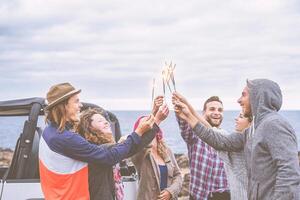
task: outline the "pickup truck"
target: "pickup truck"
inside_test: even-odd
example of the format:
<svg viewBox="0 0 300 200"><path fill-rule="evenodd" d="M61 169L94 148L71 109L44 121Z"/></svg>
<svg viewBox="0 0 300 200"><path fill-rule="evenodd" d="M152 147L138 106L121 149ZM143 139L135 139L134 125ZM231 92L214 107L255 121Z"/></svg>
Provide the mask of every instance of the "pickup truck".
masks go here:
<svg viewBox="0 0 300 200"><path fill-rule="evenodd" d="M35 97L35 98L20 99L5 101L0 101L0 137L4 136L16 144L11 151L11 160L4 164L0 161L0 174L1 187L0 200L40 200L44 199L40 184L39 173L38 158L39 140L45 126L43 109L46 105L44 98ZM137 187L137 177L133 167L128 167L126 164L121 167L121 172L125 189L125 200L134 200ZM121 133L119 123L117 118L111 111L105 111L106 118L111 124L116 141L121 137ZM89 107L100 107L96 105L88 103L83 103L83 110ZM16 121L20 122L20 130L16 130L14 123ZM1 138L0 141L0 147L2 151L3 149L1 145L8 145L3 143L6 141ZM4 160L1 157L5 154L1 152L0 156L0 160ZM5 125L4 121L9 121L10 125Z"/></svg>

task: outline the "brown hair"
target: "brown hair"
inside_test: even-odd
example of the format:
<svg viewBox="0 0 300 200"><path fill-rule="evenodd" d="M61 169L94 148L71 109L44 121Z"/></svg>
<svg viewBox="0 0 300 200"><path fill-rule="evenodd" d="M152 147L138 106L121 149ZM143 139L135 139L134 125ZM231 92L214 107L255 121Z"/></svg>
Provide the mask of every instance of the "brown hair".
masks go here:
<svg viewBox="0 0 300 200"><path fill-rule="evenodd" d="M243 116L247 118L249 123L251 123L253 119L252 115L248 115L250 116Z"/></svg>
<svg viewBox="0 0 300 200"><path fill-rule="evenodd" d="M68 101L68 99L54 106L50 109L46 111L46 123L55 123L58 127L58 129L60 133L64 131L67 120L66 117L66 109L65 107Z"/></svg>
<svg viewBox="0 0 300 200"><path fill-rule="evenodd" d="M219 97L217 96L212 96L206 100L203 107L203 111L205 111L207 107L207 104L214 101L220 102L223 106L223 104Z"/></svg>
<svg viewBox="0 0 300 200"><path fill-rule="evenodd" d="M112 134L105 134L102 132L98 130L93 130L91 126L92 121L92 117L96 114L99 114L104 117L104 112L102 109L96 108L91 109L89 108L81 113L80 120L80 121L76 128L78 133L83 136L86 140L95 144L116 143Z"/></svg>

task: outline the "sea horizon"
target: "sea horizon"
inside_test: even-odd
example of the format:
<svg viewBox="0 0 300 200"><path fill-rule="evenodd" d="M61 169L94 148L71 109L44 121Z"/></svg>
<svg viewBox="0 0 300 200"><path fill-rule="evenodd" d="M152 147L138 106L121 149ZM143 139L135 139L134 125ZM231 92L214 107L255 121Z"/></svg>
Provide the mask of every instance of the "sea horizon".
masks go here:
<svg viewBox="0 0 300 200"><path fill-rule="evenodd" d="M0 124L1 128L0 137L0 147L5 148L9 148L13 150L16 142L22 130L26 117L0 117ZM164 139L168 146L172 149L174 153L181 153L186 154L187 150L186 145L181 136L177 121L175 115L174 111L171 110L167 119L162 122L160 126L164 134ZM109 110L114 114L115 114L120 124L121 131L122 135L126 135L132 133L133 129L133 125L139 116L147 115L151 112L148 110ZM278 112L291 124L295 131L298 143L298 150L300 150L300 110L283 110ZM234 119L239 113L239 110L225 110L224 113L224 118L220 128L222 128L229 132L233 132L235 124ZM45 122L42 116L39 120L38 125L41 127L45 127Z"/></svg>

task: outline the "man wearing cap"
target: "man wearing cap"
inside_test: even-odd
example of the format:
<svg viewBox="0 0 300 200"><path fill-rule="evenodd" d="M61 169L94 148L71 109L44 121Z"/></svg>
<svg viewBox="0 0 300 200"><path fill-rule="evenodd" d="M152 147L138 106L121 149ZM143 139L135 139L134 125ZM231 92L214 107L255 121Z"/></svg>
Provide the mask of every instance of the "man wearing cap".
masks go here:
<svg viewBox="0 0 300 200"><path fill-rule="evenodd" d="M76 90L70 83L63 83L52 86L47 94L48 105L45 109L46 113L46 120L47 126L44 131L40 140L39 153L39 165L41 184L45 199L53 200L56 199L74 199L89 200L88 181L88 162L106 165L113 165L119 162L133 153L141 149L141 145L146 146L155 136L159 129L157 125L162 119L157 119L152 116L143 121L136 131L129 135L125 141L112 147L102 146L91 144L78 134L73 131L73 126L79 119L79 115L82 104L80 103L79 94L82 90ZM143 135L149 137L146 143L142 139Z"/></svg>
<svg viewBox="0 0 300 200"><path fill-rule="evenodd" d="M206 127L203 122L203 119L194 116L188 106L182 102L176 102L175 107L176 114L184 119L189 123L196 135L208 144L219 150L233 152L244 151L248 178L248 187L247 191L249 200L300 200L300 173L297 155L297 141L295 133L290 124L278 113L282 104L282 94L279 85L273 81L266 79L255 79L248 82L242 93L242 96L238 99L238 103L240 104L245 115L253 117L253 122L250 128L245 130L245 134L233 133L227 136L220 134L212 129Z"/></svg>

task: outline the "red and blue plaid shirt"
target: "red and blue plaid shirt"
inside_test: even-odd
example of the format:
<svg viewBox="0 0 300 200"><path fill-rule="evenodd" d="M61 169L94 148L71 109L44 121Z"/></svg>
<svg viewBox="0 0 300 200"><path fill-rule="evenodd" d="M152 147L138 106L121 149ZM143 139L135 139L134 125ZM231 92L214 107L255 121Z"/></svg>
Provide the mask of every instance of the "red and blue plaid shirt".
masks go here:
<svg viewBox="0 0 300 200"><path fill-rule="evenodd" d="M181 135L187 144L189 160L190 168L190 174L191 176L189 190L190 188L190 194L194 199L201 200L206 200L211 192L222 192L228 190L228 184L223 163L218 156L216 150L204 142L198 137L194 133L189 125L183 120L177 118L178 123L181 131Z"/></svg>

